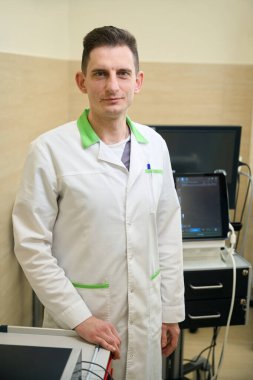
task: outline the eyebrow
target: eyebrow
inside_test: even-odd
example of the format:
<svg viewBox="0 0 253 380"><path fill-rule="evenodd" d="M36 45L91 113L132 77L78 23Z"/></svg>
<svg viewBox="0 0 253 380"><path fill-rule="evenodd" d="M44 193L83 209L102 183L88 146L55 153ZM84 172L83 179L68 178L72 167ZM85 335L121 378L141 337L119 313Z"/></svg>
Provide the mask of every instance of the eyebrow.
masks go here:
<svg viewBox="0 0 253 380"><path fill-rule="evenodd" d="M95 68L91 70L91 73L95 73L101 71L108 72L109 70L105 68L101 68L103 67L99 68ZM117 68L116 72L123 71L125 71L129 73L131 73L134 71L131 69L122 67L118 69Z"/></svg>
<svg viewBox="0 0 253 380"><path fill-rule="evenodd" d="M130 73L134 72L133 71L133 70L126 68L121 68L116 71L124 71Z"/></svg>

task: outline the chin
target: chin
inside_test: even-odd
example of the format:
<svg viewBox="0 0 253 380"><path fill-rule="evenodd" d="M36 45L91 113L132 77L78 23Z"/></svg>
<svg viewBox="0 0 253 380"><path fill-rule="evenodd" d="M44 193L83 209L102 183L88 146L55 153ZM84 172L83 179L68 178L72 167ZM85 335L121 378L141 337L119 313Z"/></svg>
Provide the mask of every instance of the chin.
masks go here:
<svg viewBox="0 0 253 380"><path fill-rule="evenodd" d="M128 108L129 107L106 107L104 111L107 116L111 115L112 117L116 117L126 113Z"/></svg>

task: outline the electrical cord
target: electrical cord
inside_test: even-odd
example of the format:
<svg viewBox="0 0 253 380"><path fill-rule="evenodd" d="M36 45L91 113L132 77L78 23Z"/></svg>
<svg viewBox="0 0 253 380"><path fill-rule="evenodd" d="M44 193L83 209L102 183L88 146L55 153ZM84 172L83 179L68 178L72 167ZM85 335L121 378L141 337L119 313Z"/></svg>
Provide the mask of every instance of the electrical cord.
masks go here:
<svg viewBox="0 0 253 380"><path fill-rule="evenodd" d="M237 222L236 221L237 208L239 195L240 187L240 181L239 170L239 166L238 169L238 173L236 187L235 202L235 206L233 216L233 222Z"/></svg>
<svg viewBox="0 0 253 380"><path fill-rule="evenodd" d="M206 362L200 370L204 371L205 380L210 380L211 377L214 372L215 361L214 360L215 356L215 352L216 342L220 331L220 327L215 326L213 329L213 333L210 345L202 350L198 355L197 357L190 359L186 359L185 357L184 361L189 362L193 364L198 362L201 357L203 353L209 350L206 360ZM209 358L212 353L212 364L213 365L209 366Z"/></svg>
<svg viewBox="0 0 253 380"><path fill-rule="evenodd" d="M111 375L107 369L101 365L97 363L88 361L81 361L81 363L83 363L97 366L98 367L99 367L104 370L105 374L107 374L108 378L108 380L113 380L112 376Z"/></svg>
<svg viewBox="0 0 253 380"><path fill-rule="evenodd" d="M224 339L220 356L216 373L214 373L210 380L217 380L220 371L223 363L224 358L224 354L227 343L229 330L230 325L234 306L236 289L236 266L234 258L236 239L236 234L235 234L233 226L229 223L230 235L229 234L230 242L230 246L227 250L228 252L228 256L231 260L233 269L233 276L232 291L230 308L226 326ZM223 258L224 260L224 255Z"/></svg>
<svg viewBox="0 0 253 380"><path fill-rule="evenodd" d="M250 196L249 196L247 213L244 219L245 220L244 227L244 231L242 241L240 248L240 254L243 256L245 248L247 235L249 222L250 217L250 213L252 209L253 199L253 180L251 175L247 173L240 171L240 175L247 177L249 182L248 187L249 188L251 188ZM244 208L245 210L247 198L246 198Z"/></svg>
<svg viewBox="0 0 253 380"><path fill-rule="evenodd" d="M88 369L83 368L80 370L88 372L90 374L94 375L99 379L105 380L103 378L93 371L92 371Z"/></svg>
<svg viewBox="0 0 253 380"><path fill-rule="evenodd" d="M225 262L229 257L232 263L233 273L232 293L230 307L228 316L222 348L220 356L218 363L217 369L215 372L215 353L216 341L220 330L216 327L214 331L211 343L208 347L201 351L197 357L197 358L189 360L184 358L184 361L188 361L194 363L198 361L201 356L205 351L209 350L208 356L206 362L206 366L209 361L210 356L212 353L212 364L211 368L207 367L208 366L202 368L205 372L205 380L217 380L220 371L223 363L225 349L227 344L229 329L231 322L232 315L235 301L236 285L236 266L234 258L236 241L236 235L233 226L229 222L229 226L230 234L229 232L230 247L227 248L227 255L224 254L224 251L220 254Z"/></svg>
<svg viewBox="0 0 253 380"><path fill-rule="evenodd" d="M90 361L81 361L81 363L89 364L95 366L100 367L107 375L108 380L113 380L112 376L111 375L107 369L101 365L97 363ZM89 373L98 377L98 378L103 380L105 378L103 378L99 375L93 371L89 369L85 368L81 368L81 371L84 371ZM74 374L79 372L79 370L76 370L74 373Z"/></svg>
<svg viewBox="0 0 253 380"><path fill-rule="evenodd" d="M250 187L250 180L248 180L248 184L245 196L243 205L241 213L240 222L242 222L243 217L245 210L248 196ZM251 176L251 170L248 164L244 163L240 163L243 164L240 166L245 166L247 167L249 172L248 175L249 179ZM239 171L239 174L242 173L242 175L246 175L247 174Z"/></svg>
<svg viewBox="0 0 253 380"><path fill-rule="evenodd" d="M250 167L247 163L240 161L239 160L238 167L242 166L246 166L248 169L251 176L251 168Z"/></svg>
<svg viewBox="0 0 253 380"><path fill-rule="evenodd" d="M237 184L236 193L235 202L235 206L233 222L237 221L236 220L236 217L238 201L240 190L240 169L242 166L246 166L248 170L250 177L251 175L251 170L250 166L247 163L240 161L238 163L238 171ZM249 188L249 183L247 189L244 199L244 206L245 206L248 194ZM243 212L241 214L240 220L242 220Z"/></svg>
<svg viewBox="0 0 253 380"><path fill-rule="evenodd" d="M248 182L246 192L244 198L243 204L240 217L239 218L239 222L242 226L242 223L247 202L248 199L251 182L250 180L251 174L251 170L250 166L246 163L239 161L238 166L238 180L236 196L235 206L233 222L236 222L236 217L238 201L240 190L240 186L241 182L240 181L240 177L241 173L242 173L240 168L243 166L247 167L248 171L248 174L245 173L241 175L244 175L248 177ZM239 239L241 231L239 229L237 236L237 240L236 249L239 243Z"/></svg>
<svg viewBox="0 0 253 380"><path fill-rule="evenodd" d="M214 372L215 366L215 350L217 338L220 330L221 329L216 326L215 328L214 326L213 332L212 343L207 356L206 366L203 367L205 374L206 375L208 374L208 376L207 380L209 380ZM209 359L211 355L212 357L212 363L210 367L207 367L207 364L209 364ZM207 376L205 376L206 379Z"/></svg>
<svg viewBox="0 0 253 380"><path fill-rule="evenodd" d="M198 355L197 357L193 359L189 359L185 358L184 361L190 362L192 363L196 363L204 352L212 348L213 347L213 343L211 343L208 347L204 348ZM212 341L210 342L213 342L213 338L212 336Z"/></svg>

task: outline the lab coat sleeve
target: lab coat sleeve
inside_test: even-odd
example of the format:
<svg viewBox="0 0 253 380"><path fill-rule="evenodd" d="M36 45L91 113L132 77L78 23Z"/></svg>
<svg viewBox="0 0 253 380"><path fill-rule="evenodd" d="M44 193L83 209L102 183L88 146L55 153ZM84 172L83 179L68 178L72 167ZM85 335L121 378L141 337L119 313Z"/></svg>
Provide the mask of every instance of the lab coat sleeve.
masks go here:
<svg viewBox="0 0 253 380"><path fill-rule="evenodd" d="M72 329L91 315L90 311L72 284L66 276L63 269L59 266L55 258L52 253L53 231L55 221L57 217L58 209L57 200L59 195L57 187L57 178L52 160L49 153L41 144L34 142L31 146L26 162L20 188L17 195L13 211L13 223L15 247L15 254L28 280L41 302L45 306L52 317L60 327Z"/></svg>
<svg viewBox="0 0 253 380"><path fill-rule="evenodd" d="M163 180L163 186L158 205L157 216L158 240L159 256L161 276L162 317L162 321L168 323L174 323L183 321L185 316L184 297L183 265L182 246L181 217L180 207L174 184L173 176L167 146L163 140L164 169Z"/></svg>

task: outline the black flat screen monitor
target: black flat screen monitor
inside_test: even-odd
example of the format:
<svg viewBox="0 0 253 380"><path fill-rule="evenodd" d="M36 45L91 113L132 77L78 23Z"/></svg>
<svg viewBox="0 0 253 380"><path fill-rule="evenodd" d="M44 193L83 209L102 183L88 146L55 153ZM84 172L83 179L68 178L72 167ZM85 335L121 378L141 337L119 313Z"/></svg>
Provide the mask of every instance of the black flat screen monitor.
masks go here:
<svg viewBox="0 0 253 380"><path fill-rule="evenodd" d="M31 346L7 344L0 344L0 379L19 380L52 380L75 379L81 379L81 349L77 349L58 347Z"/></svg>
<svg viewBox="0 0 253 380"><path fill-rule="evenodd" d="M226 177L229 199L229 208L233 209L235 206L235 200L237 181L238 165L240 149L241 130L240 126L157 126L151 125L165 140L170 153L172 168L175 173L203 173L222 172L226 173Z"/></svg>
<svg viewBox="0 0 253 380"><path fill-rule="evenodd" d="M207 174L174 174L175 185L181 207L181 216L183 241L195 240L226 240L229 229L229 214L227 198L227 192L226 179L224 175L220 173L209 173Z"/></svg>

